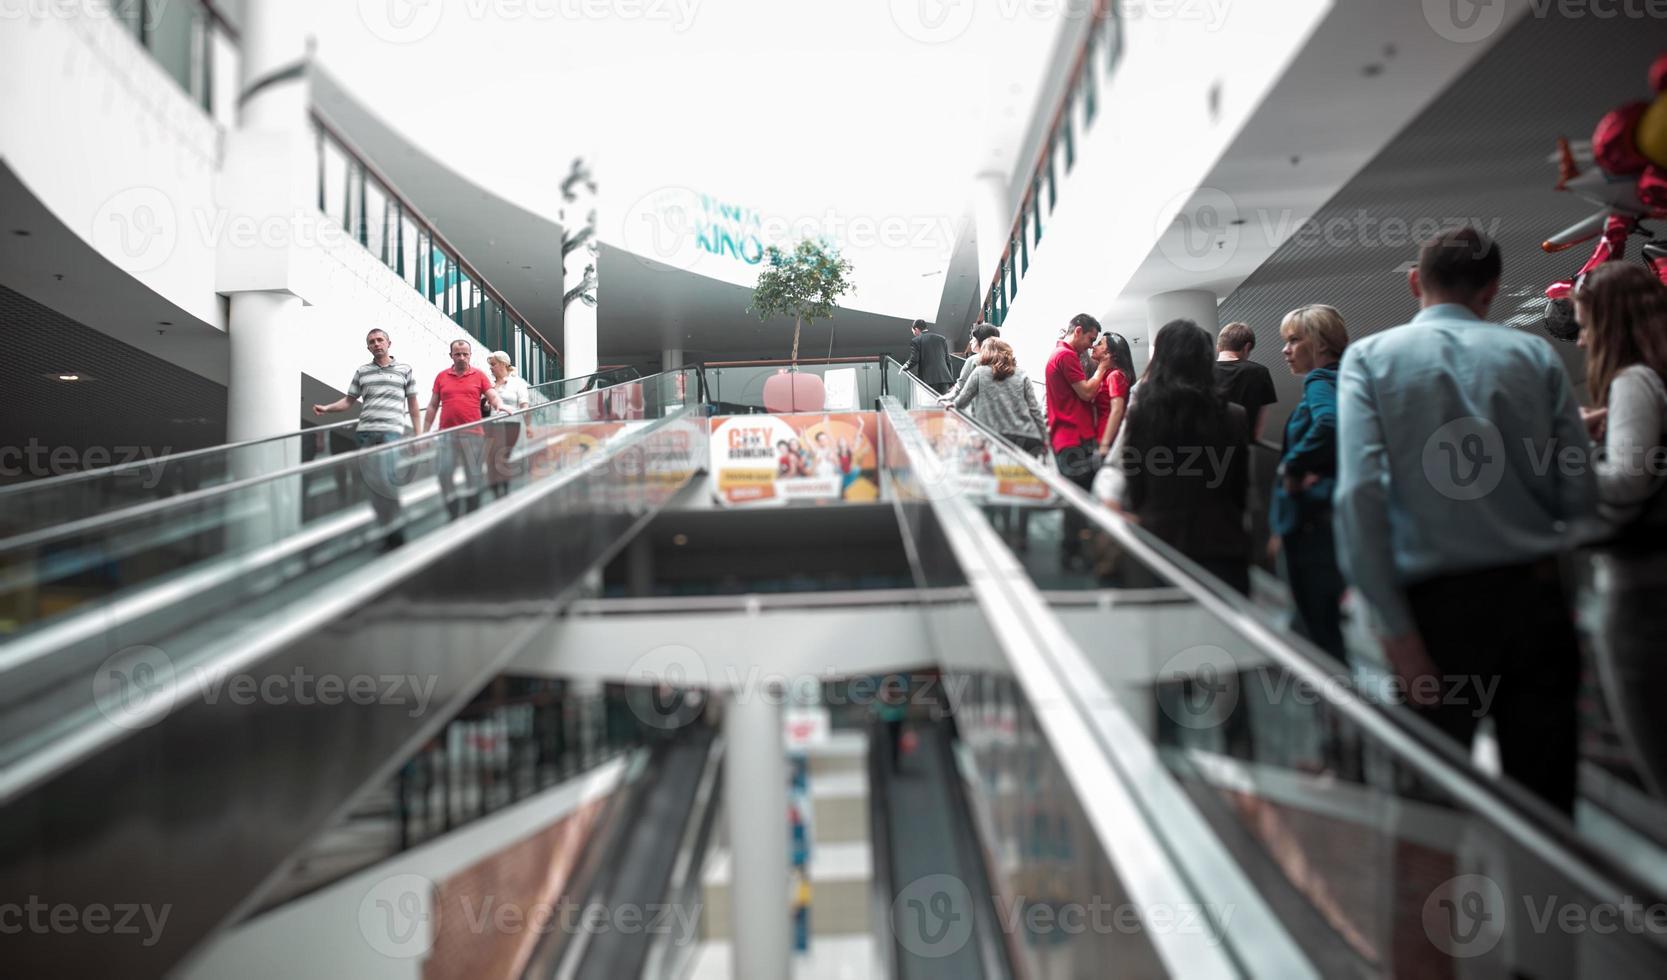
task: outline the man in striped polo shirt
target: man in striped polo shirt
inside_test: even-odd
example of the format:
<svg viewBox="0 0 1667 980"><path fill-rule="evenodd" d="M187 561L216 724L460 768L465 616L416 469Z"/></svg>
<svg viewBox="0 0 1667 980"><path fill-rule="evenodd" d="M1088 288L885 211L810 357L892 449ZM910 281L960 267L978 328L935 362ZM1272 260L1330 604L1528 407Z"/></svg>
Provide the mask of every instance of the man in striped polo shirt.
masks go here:
<svg viewBox="0 0 1667 980"><path fill-rule="evenodd" d="M391 340L386 331L377 328L367 333L366 344L373 361L357 368L344 397L329 405L313 405L314 416L347 411L355 401L363 402L355 431L356 444L363 448L394 442L404 436L406 419L410 421L413 433L421 431L417 391L411 367L394 360L390 354ZM371 492L371 501L380 523L386 526L395 525L398 515L398 491L395 482L396 455L391 452L372 453L360 466ZM394 548L403 543L403 532L396 528L387 534L387 545Z"/></svg>

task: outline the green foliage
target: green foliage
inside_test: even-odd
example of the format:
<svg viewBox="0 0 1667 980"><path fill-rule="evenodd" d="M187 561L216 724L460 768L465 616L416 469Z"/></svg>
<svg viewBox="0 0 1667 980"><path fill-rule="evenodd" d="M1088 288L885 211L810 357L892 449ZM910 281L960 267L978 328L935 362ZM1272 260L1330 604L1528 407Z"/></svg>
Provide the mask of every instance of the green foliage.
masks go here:
<svg viewBox="0 0 1667 980"><path fill-rule="evenodd" d="M832 317L838 299L854 287L849 278L853 266L831 246L808 238L800 241L792 253L785 253L772 245L766 251L767 265L760 272L749 311L758 314L761 320L777 315L791 316L796 320L792 358L796 364L800 330L803 325Z"/></svg>

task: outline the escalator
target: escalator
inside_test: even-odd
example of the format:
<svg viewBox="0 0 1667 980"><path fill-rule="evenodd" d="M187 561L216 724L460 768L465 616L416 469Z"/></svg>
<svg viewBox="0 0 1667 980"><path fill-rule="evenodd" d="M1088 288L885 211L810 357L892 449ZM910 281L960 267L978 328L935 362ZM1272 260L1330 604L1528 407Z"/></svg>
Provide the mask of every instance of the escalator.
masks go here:
<svg viewBox="0 0 1667 980"><path fill-rule="evenodd" d="M522 438L475 482L452 471L449 494L438 477L445 465L472 458L457 440L492 438L454 429L78 520L58 533L0 541L0 597L14 626L0 645L0 890L54 909L147 910L167 922L149 941L117 930L26 930L7 939L7 968L19 975L98 975L117 963L125 976L159 976L176 966L214 929L242 918L282 874L284 863L347 808L361 788L382 781L525 645L536 641L584 579L686 484L705 460L705 431L691 397L700 389L693 372L681 370L547 403L516 415Z"/></svg>
<svg viewBox="0 0 1667 980"><path fill-rule="evenodd" d="M1650 925L1648 908L1664 908L1661 888L1637 866L1591 846L1566 819L1513 785L1485 776L1455 746L1340 663L1284 632L1259 608L1002 441L898 378L883 406L888 486L921 588L966 590L970 602L944 617L981 616L996 652L946 642L931 655L951 679L961 772L990 872L1001 937L1020 974L1054 976L1659 976L1667 969L1667 935ZM1066 568L1056 559L1068 513L1095 557L1086 567ZM938 923L977 921L956 895L933 894L945 911ZM910 924L897 937L902 946L932 938L930 929Z"/></svg>
<svg viewBox="0 0 1667 980"><path fill-rule="evenodd" d="M942 671L946 716L910 721L915 748L896 773L871 744L876 944L885 976L1654 976L1667 974L1660 891L1636 869L1588 846L1559 814L1477 771L1460 752L1191 564L895 374L880 404L880 478L925 639L914 664ZM8 936L7 965L21 974L158 976L178 966L223 924L243 920L283 878L287 864L527 648L556 648L551 631L576 592L601 593L605 566L666 510L706 465L706 430L689 406L698 380L677 372L641 380L624 399L587 393L531 410L505 497L451 520L437 482L438 444L417 440L390 448L403 546L385 550L391 526L377 510L378 450L322 461L126 514L46 551L0 550L0 596L34 612L0 650L0 889L53 907L166 909L167 925L149 946L128 933ZM721 740L693 728L660 746L592 844L573 899L611 906L696 905L701 851L712 836ZM680 976L693 941L670 947L621 936L566 936L537 952L526 976ZM1065 568L1056 559L1069 516L1091 542L1092 564ZM781 546L801 553L845 525L804 519ZM787 600L899 606L894 589ZM733 652L779 668L789 652L729 644ZM616 600L641 615L653 590ZM346 696L362 678L373 681L370 698ZM738 594L756 619L766 603Z"/></svg>
<svg viewBox="0 0 1667 980"><path fill-rule="evenodd" d="M275 472L356 450L353 420L313 426L276 436L150 458L118 461L115 465L0 488L0 541L34 532L60 530L70 523ZM625 368L546 382L528 389L532 407L627 382L638 376L635 369Z"/></svg>

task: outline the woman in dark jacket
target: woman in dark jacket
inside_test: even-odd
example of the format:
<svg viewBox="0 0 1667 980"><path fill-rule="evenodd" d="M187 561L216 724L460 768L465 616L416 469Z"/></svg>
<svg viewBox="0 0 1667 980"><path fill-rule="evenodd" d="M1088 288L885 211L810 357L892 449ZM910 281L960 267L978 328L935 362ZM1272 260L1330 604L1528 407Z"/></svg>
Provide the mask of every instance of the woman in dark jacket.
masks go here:
<svg viewBox="0 0 1667 980"><path fill-rule="evenodd" d="M1334 307L1312 304L1289 312L1280 326L1284 357L1291 372L1303 378L1303 398L1290 414L1285 427L1283 451L1270 508L1270 555L1277 558L1297 609L1297 630L1317 645L1341 660L1345 656L1339 606L1345 583L1337 566L1330 504L1337 469L1337 366L1349 341L1343 318Z"/></svg>
<svg viewBox="0 0 1667 980"><path fill-rule="evenodd" d="M1210 335L1191 320L1176 320L1162 326L1154 340L1152 357L1124 424L1123 442L1116 462L1124 472L1123 509L1141 525L1241 593L1248 594L1250 541L1245 521L1249 468L1248 427L1243 409L1219 398L1214 385L1214 344Z"/></svg>

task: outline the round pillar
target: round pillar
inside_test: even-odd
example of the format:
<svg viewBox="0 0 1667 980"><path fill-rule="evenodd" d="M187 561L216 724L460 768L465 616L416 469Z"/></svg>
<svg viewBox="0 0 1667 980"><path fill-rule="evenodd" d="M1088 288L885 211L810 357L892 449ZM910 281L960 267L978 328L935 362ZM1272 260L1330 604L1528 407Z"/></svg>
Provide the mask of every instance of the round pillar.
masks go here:
<svg viewBox="0 0 1667 980"><path fill-rule="evenodd" d="M227 392L227 440L233 443L299 430L301 420L301 378L297 355L306 335L302 321L303 300L291 293L280 291L250 291L231 294L229 312L229 370Z"/></svg>
<svg viewBox="0 0 1667 980"><path fill-rule="evenodd" d="M978 294L976 302L981 305L994 279L1000 258L1008 243L1014 217L1007 200L1007 175L996 171L985 171L975 176L974 211L978 276Z"/></svg>
<svg viewBox="0 0 1667 980"><path fill-rule="evenodd" d="M1219 331L1219 323L1216 294L1208 290L1180 290L1152 295L1147 302L1148 337L1155 338L1158 330L1165 324L1176 319L1190 319L1211 334L1212 340Z"/></svg>
<svg viewBox="0 0 1667 980"><path fill-rule="evenodd" d="M724 733L727 758L724 767L724 805L731 851L732 976L740 980L778 980L791 975L790 882L786 752L781 707L783 691L750 689L728 694L724 704Z"/></svg>
<svg viewBox="0 0 1667 980"><path fill-rule="evenodd" d="M245 6L241 24L239 99L259 85L259 90L239 106L239 128L287 131L306 133L308 126L310 89L304 73L289 75L285 73L306 63L309 57L309 35L313 0L251 0Z"/></svg>

